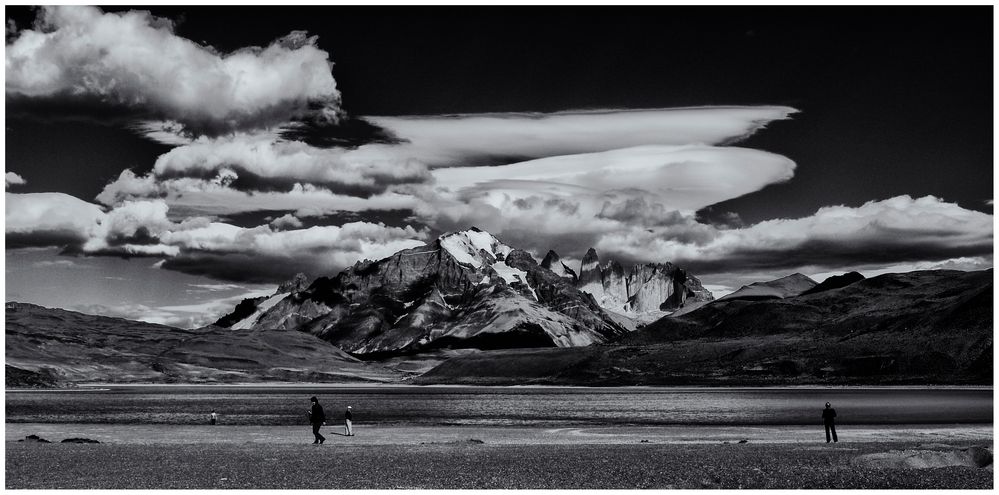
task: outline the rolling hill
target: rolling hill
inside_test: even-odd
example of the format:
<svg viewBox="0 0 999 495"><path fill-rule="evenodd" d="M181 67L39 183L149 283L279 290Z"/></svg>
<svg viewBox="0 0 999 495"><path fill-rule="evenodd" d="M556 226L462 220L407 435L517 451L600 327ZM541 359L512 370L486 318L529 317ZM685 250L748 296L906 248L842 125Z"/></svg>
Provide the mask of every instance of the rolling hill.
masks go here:
<svg viewBox="0 0 999 495"><path fill-rule="evenodd" d="M306 333L275 330L235 330L212 326L190 330L117 318L103 317L9 301L5 306L5 358L8 386L42 387L87 382L114 383L220 383L269 381L348 382L392 381L399 378L398 374L376 365L362 362L332 345Z"/></svg>

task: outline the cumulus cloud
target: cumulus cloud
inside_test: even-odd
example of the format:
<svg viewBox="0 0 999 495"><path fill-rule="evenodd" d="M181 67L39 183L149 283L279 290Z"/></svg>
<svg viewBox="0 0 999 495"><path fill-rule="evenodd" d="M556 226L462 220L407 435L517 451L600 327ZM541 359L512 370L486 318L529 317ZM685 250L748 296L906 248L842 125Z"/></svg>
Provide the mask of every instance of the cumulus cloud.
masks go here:
<svg viewBox="0 0 999 495"><path fill-rule="evenodd" d="M309 115L313 118L335 119L340 96L333 78L328 53L318 48L316 39L303 32L293 32L263 48L249 47L226 54L176 35L172 20L156 17L145 11L106 13L93 6L56 6L41 8L35 28L22 30L6 46L5 76L7 97L93 99L180 122L187 130L199 133L213 133L281 124L294 117Z"/></svg>
<svg viewBox="0 0 999 495"><path fill-rule="evenodd" d="M273 220L268 224L275 229L278 230L286 230L297 229L303 227L302 221L292 214L286 214Z"/></svg>
<svg viewBox="0 0 999 495"><path fill-rule="evenodd" d="M72 244L81 244L93 236L104 213L99 206L78 199L70 195L59 193L36 193L24 194L6 193L5 202L5 227L7 247L44 246Z"/></svg>
<svg viewBox="0 0 999 495"><path fill-rule="evenodd" d="M649 145L726 144L750 135L772 121L786 119L797 110L780 106L745 106L741 107L701 107L662 109L573 111L544 114L532 113L466 114L462 115L401 117L369 116L365 119L385 129L404 142L399 145L383 145L370 147L372 152L399 154L413 158L434 167L464 166L482 161L493 162L497 159L506 159L505 163L533 158L586 153Z"/></svg>
<svg viewBox="0 0 999 495"><path fill-rule="evenodd" d="M13 185L22 185L27 183L21 176L14 172L6 172L5 177L5 189L9 189Z"/></svg>

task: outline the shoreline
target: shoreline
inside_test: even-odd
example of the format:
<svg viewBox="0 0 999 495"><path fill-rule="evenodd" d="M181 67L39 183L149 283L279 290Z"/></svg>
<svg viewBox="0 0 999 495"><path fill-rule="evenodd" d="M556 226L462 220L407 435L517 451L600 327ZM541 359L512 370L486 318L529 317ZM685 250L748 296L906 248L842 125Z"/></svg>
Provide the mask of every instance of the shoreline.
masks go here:
<svg viewBox="0 0 999 495"><path fill-rule="evenodd" d="M229 383L99 383L79 383L72 387L46 388L6 388L5 393L29 393L91 391L105 391L126 388L162 388L166 389L186 387L203 388L308 388L339 390L397 388L432 389L478 388L491 389L575 389L596 391L605 390L691 390L695 391L716 390L908 390L993 390L994 385L958 384L898 385L830 385L826 384L804 385L633 385L598 386L576 385L545 385L541 384L507 385L433 384L419 384L400 382L358 383L294 382L251 382Z"/></svg>
<svg viewBox="0 0 999 495"><path fill-rule="evenodd" d="M821 425L675 425L649 426L533 426L437 425L384 425L354 423L355 437L342 437L342 422L332 422L322 428L336 444L349 444L357 447L415 445L437 442L459 442L475 439L491 445L625 445L642 443L665 444L719 444L744 442L758 444L824 444L824 431ZM6 442L11 443L33 434L54 442L67 438L84 437L111 444L296 444L312 438L309 425L226 425L224 416L220 425L57 423L5 423ZM993 424L949 424L859 425L839 424L837 429L843 444L864 444L894 442L949 443L993 443L994 431Z"/></svg>

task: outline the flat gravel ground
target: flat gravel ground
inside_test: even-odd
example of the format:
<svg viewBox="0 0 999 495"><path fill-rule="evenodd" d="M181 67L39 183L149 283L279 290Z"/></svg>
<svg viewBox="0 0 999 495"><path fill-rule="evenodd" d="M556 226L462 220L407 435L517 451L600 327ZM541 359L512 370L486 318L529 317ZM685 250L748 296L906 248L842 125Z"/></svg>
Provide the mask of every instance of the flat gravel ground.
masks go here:
<svg viewBox="0 0 999 495"><path fill-rule="evenodd" d="M413 489L706 488L993 488L992 469L957 467L926 469L878 469L853 467L850 460L862 454L918 447L914 442L839 444L670 444L569 444L501 445L466 441L418 445L343 445L329 442L325 445L254 443L136 444L70 444L6 443L6 489L192 489L237 488L285 489L294 488L362 489L409 488Z"/></svg>

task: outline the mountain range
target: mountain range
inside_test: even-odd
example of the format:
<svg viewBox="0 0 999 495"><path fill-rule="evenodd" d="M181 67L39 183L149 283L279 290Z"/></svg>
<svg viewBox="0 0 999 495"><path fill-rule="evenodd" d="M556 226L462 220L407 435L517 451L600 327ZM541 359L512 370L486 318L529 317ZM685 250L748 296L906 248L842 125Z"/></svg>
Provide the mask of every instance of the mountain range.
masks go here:
<svg viewBox="0 0 999 495"><path fill-rule="evenodd" d="M381 260L360 262L332 277L297 277L278 287L272 296L244 300L212 326L190 330L10 302L6 306L6 358L8 386L50 386L78 382L238 382L271 381L347 382L412 380L418 383L619 385L636 384L992 383L992 272L931 271L889 274L867 279L854 271L819 283L801 274L750 284L716 301L694 276L670 263L637 265L626 269L613 260L603 264L591 248L575 271L552 250L539 263L528 253L504 244L489 233L474 229L446 234L425 245L405 250ZM642 327L641 317L657 317Z"/></svg>
<svg viewBox="0 0 999 495"><path fill-rule="evenodd" d="M681 307L689 297L700 301L712 298L696 278L669 263L634 266L627 275L618 263L598 267L595 251L591 249L578 276L552 251L539 264L528 252L510 247L487 232L474 228L466 231L445 234L425 246L404 250L382 260L360 262L333 277L321 277L307 285L302 277L283 286L272 296L242 301L233 312L219 319L215 325L236 328L299 330L310 333L354 355L369 358L426 352L444 348L578 347L611 340L636 327L632 317L640 313L666 314L663 310Z"/></svg>

